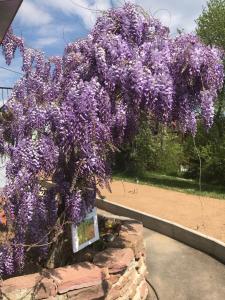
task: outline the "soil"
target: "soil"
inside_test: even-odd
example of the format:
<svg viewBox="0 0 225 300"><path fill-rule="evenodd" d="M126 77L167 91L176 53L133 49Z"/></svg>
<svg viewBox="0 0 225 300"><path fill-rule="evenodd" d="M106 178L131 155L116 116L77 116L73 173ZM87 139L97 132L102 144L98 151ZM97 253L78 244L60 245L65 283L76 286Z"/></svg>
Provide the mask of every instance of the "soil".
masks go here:
<svg viewBox="0 0 225 300"><path fill-rule="evenodd" d="M202 196L197 196L151 186L132 183L121 181L113 181L111 184L112 193L105 189L100 191L108 200L157 216L180 224L225 242L225 200L221 200Z"/></svg>

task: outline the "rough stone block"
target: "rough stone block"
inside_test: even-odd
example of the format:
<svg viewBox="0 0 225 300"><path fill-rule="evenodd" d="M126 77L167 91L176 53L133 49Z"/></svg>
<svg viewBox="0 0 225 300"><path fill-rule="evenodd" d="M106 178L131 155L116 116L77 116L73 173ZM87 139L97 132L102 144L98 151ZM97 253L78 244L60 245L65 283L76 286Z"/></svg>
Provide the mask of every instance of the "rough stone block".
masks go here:
<svg viewBox="0 0 225 300"><path fill-rule="evenodd" d="M139 268L138 273L144 277L146 277L148 273L148 271L146 265L143 265Z"/></svg>
<svg viewBox="0 0 225 300"><path fill-rule="evenodd" d="M126 269L134 259L134 254L132 250L133 249L128 248L122 249L113 248L109 248L95 255L93 262L95 264L100 267L106 267L110 270L109 271L110 274L120 272Z"/></svg>
<svg viewBox="0 0 225 300"><path fill-rule="evenodd" d="M130 282L131 280L131 276L132 278L133 273L137 273L136 269L135 268L135 262L132 262L130 265L122 275L119 279L117 283L115 284L122 286L124 286L128 281Z"/></svg>
<svg viewBox="0 0 225 300"><path fill-rule="evenodd" d="M110 243L110 247L115 248L131 248L134 252L135 258L139 258L141 253L145 252L144 242L143 241L143 237L136 234L131 234L128 232L124 231L120 233L121 234L117 237L116 237L114 241Z"/></svg>
<svg viewBox="0 0 225 300"><path fill-rule="evenodd" d="M146 277L148 273L147 267L145 261L144 257L142 257L137 261L136 262L136 268L138 273L144 277Z"/></svg>
<svg viewBox="0 0 225 300"><path fill-rule="evenodd" d="M122 275L116 283L112 285L110 289L106 298L106 300L114 300L125 295L130 295L135 294L135 292L137 285L138 276L139 276L135 268L130 268Z"/></svg>
<svg viewBox="0 0 225 300"><path fill-rule="evenodd" d="M111 274L107 281L110 289L112 286L113 285L116 283L117 283L121 276L118 274Z"/></svg>
<svg viewBox="0 0 225 300"><path fill-rule="evenodd" d="M137 271L142 265L145 265L145 257L141 257L137 260L136 261L136 267Z"/></svg>
<svg viewBox="0 0 225 300"><path fill-rule="evenodd" d="M148 285L146 281L145 282L145 278L139 285L136 290L136 294L135 295L132 299L133 300L145 300L147 297L149 292L148 287Z"/></svg>
<svg viewBox="0 0 225 300"><path fill-rule="evenodd" d="M25 300L35 299L39 300L41 299L45 299L51 296L55 296L57 292L56 286L53 281L53 280L46 278L37 273L34 274L33 274L22 276L14 277L7 280L3 281L1 288L1 291L3 295L3 299L12 299L16 300L21 298Z"/></svg>
<svg viewBox="0 0 225 300"><path fill-rule="evenodd" d="M114 241L110 242L109 243L109 247L116 248L130 248L134 251L135 257L136 258L138 259L145 254L145 249L143 237L143 224L134 220L124 220L118 237L116 237Z"/></svg>
<svg viewBox="0 0 225 300"><path fill-rule="evenodd" d="M138 288L140 292L140 294L141 300L145 300L147 298L149 290L148 289L148 285L146 281L144 279L141 284L140 284Z"/></svg>
<svg viewBox="0 0 225 300"><path fill-rule="evenodd" d="M133 286L130 282L123 286L124 287L117 285L112 287L108 294L106 298L106 300L114 300L119 298L125 295L129 298L130 293L131 293L133 288L135 288L135 286Z"/></svg>
<svg viewBox="0 0 225 300"><path fill-rule="evenodd" d="M104 299L107 292L107 285L105 284L101 284L101 285L85 288L68 292L67 294L68 300L92 300L99 299L103 298Z"/></svg>
<svg viewBox="0 0 225 300"><path fill-rule="evenodd" d="M37 287L36 286L35 295L35 299L38 300L45 299L49 297L49 296L53 296L54 297L57 293L57 287L55 283L54 283L52 279L44 278L39 282L39 283Z"/></svg>
<svg viewBox="0 0 225 300"><path fill-rule="evenodd" d="M144 247L141 251L137 252L136 251L135 258L138 260L143 257L145 260L146 256L145 247L143 243L143 247Z"/></svg>
<svg viewBox="0 0 225 300"><path fill-rule="evenodd" d="M125 220L122 225L121 228L120 232L122 233L125 232L129 232L129 234L134 234L138 235L142 237L143 235L143 224L137 221L133 220Z"/></svg>
<svg viewBox="0 0 225 300"><path fill-rule="evenodd" d="M58 268L51 271L50 274L51 278L56 282L58 289L58 293L61 294L74 290L92 286L100 285L105 278L105 275L103 271L98 267L90 263L81 263L62 268Z"/></svg>

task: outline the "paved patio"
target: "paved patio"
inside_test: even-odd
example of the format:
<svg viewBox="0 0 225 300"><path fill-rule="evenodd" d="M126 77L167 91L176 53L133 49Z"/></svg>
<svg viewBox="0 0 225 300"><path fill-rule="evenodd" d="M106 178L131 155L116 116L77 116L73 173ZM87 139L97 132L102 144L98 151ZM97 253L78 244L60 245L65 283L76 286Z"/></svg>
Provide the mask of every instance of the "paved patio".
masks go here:
<svg viewBox="0 0 225 300"><path fill-rule="evenodd" d="M157 292L159 298L156 297L152 289L150 289L150 294L147 300L225 300L225 265L206 254L168 237L151 230L144 228L144 236L146 247L148 273L148 280ZM116 217L108 212L98 209L98 212L107 217Z"/></svg>
<svg viewBox="0 0 225 300"><path fill-rule="evenodd" d="M225 300L225 266L216 260L205 254L170 238L145 228L144 229L144 233L146 245L147 261L149 272L148 278L149 280L156 290L160 300ZM157 299L152 291L149 300L153 300Z"/></svg>

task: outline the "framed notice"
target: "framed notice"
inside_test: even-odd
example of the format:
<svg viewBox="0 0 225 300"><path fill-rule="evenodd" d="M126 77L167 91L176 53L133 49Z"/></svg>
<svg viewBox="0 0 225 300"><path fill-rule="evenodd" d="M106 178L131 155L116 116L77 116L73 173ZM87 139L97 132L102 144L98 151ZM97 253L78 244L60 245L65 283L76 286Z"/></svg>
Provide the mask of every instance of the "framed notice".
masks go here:
<svg viewBox="0 0 225 300"><path fill-rule="evenodd" d="M75 253L91 244L99 239L99 233L97 217L97 211L95 207L85 218L78 226L72 224L72 239L73 253Z"/></svg>

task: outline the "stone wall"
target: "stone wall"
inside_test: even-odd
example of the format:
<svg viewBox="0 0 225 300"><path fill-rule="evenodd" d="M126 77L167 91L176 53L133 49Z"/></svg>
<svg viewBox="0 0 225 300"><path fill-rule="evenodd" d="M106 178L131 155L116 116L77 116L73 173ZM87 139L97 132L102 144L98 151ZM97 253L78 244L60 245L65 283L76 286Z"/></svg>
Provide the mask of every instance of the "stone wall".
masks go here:
<svg viewBox="0 0 225 300"><path fill-rule="evenodd" d="M148 294L148 286L145 279L147 272L145 261L145 251L143 241L143 225L133 220L123 220L119 235L111 243L110 241L107 249L94 255L93 263L85 262L51 270L42 270L44 272L11 278L2 282L0 289L0 299L7 300L17 300L21 299L26 300L36 299L37 300L46 299L51 300L55 299L60 300L68 299L73 300L95 300L99 299L116 300L130 300L128 299L139 300L146 299Z"/></svg>

